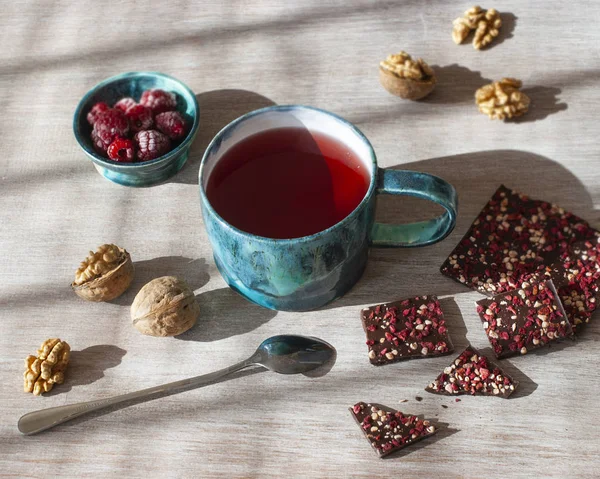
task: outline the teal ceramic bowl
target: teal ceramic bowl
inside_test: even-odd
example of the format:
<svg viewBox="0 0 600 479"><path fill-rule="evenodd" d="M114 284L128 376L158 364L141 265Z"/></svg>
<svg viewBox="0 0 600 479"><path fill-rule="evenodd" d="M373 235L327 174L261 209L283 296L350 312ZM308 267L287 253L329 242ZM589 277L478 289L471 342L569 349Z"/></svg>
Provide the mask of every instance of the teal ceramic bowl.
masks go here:
<svg viewBox="0 0 600 479"><path fill-rule="evenodd" d="M191 89L177 79L158 72L128 72L109 78L98 84L83 97L76 109L73 122L73 127L76 140L102 176L113 182L127 186L140 187L149 186L163 182L179 171L187 161L189 149L198 131L199 123L199 108L197 100ZM190 129L188 135L175 146L169 153L150 161L135 163L126 163L116 162L101 156L95 151L90 136L92 128L85 117L95 103L104 102L111 106L123 97L131 97L138 101L143 91L148 89L160 89L175 93L177 97L177 109L187 121Z"/></svg>

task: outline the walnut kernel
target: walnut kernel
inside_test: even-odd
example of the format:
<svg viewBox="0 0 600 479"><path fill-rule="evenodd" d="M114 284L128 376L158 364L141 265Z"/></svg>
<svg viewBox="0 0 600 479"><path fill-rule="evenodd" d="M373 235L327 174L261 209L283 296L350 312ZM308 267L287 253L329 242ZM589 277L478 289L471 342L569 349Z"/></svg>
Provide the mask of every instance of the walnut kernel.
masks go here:
<svg viewBox="0 0 600 479"><path fill-rule="evenodd" d="M92 301L109 301L121 295L129 286L133 279L134 267L130 256L127 251L113 244L104 244L98 248L96 252L91 251L76 272L72 287L77 295L84 299Z"/></svg>
<svg viewBox="0 0 600 479"><path fill-rule="evenodd" d="M380 62L379 74L380 82L385 89L392 94L406 99L417 100L426 96L434 89L436 81L434 73L427 63L420 58L415 60L407 53L402 51L397 54L391 54L384 60Z"/></svg>
<svg viewBox="0 0 600 479"><path fill-rule="evenodd" d="M452 36L453 40L456 44L460 44L467 38L471 31L477 28L479 21L485 16L485 11L479 6L475 6L464 13L463 17L456 18L453 22L453 29Z"/></svg>
<svg viewBox="0 0 600 479"><path fill-rule="evenodd" d="M530 98L518 89L522 86L522 81L512 78L504 78L504 79L482 87L476 91L475 98L479 111L487 115L492 119L500 119L502 120L520 116L527 112L530 102Z"/></svg>
<svg viewBox="0 0 600 479"><path fill-rule="evenodd" d="M48 392L53 388L54 384L62 384L64 380L64 374L70 358L70 346L65 342L57 338L53 338L44 341L37 352L38 356L28 356L25 361L24 386L24 392L31 392L35 395L39 395L44 392Z"/></svg>
<svg viewBox="0 0 600 479"><path fill-rule="evenodd" d="M197 320L200 310L198 303L192 291L184 280L171 276L166 276L152 280L141 289L133 301L131 308L131 316L133 324L143 334L154 336L173 336L181 334L191 328Z"/></svg>
<svg viewBox="0 0 600 479"><path fill-rule="evenodd" d="M463 16L458 18L453 21L453 27L452 36L453 40L456 44L460 44L469 36L470 32L474 30L473 47L479 50L491 43L494 38L498 36L502 22L498 11L492 8L486 11L479 6L475 6L465 12Z"/></svg>

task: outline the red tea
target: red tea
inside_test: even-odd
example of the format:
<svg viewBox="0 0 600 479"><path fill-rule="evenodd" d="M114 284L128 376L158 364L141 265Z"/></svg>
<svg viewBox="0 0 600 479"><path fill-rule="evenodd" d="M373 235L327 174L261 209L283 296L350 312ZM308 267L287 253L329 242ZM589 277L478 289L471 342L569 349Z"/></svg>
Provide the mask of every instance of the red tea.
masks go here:
<svg viewBox="0 0 600 479"><path fill-rule="evenodd" d="M246 232L270 238L295 238L313 234L326 229L340 221L353 211L365 196L370 182L370 173L355 153L342 143L327 135L302 128L279 128L264 131L248 137L233 146L219 160L210 175L206 191L209 201L219 215L229 223Z"/></svg>

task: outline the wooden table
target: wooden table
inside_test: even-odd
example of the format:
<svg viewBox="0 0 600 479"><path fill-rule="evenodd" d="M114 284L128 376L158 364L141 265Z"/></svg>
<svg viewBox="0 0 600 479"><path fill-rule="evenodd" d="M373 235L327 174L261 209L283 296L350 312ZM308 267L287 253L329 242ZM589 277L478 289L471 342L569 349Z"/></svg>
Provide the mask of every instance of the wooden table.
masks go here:
<svg viewBox="0 0 600 479"><path fill-rule="evenodd" d="M489 346L472 303L481 296L442 276L437 269L499 183L563 206L600 227L599 76L600 8L596 2L504 1L497 5L505 21L500 40L485 52L452 43L451 21L471 4L436 1L339 1L121 2L109 9L102 1L7 1L0 19L0 213L0 383L0 477L486 477L598 477L600 415L596 413L599 390L600 316L573 344L502 362L522 384L514 399L464 397L460 403L422 390L450 360L446 357L373 368L368 361L358 312L362 306L428 292L441 295L456 348ZM299 314L268 311L252 305L229 290L215 268L199 208L197 173L203 151L217 130L242 113L271 104L301 103L328 109L355 123L372 141L381 165L436 173L454 184L460 194L460 214L455 232L444 242L424 249L372 250L366 275L346 297L322 310ZM197 92L201 110L201 129L186 167L167 184L147 189L122 188L101 178L73 141L71 118L79 98L97 82L118 72L157 69L181 79ZM285 377L263 372L75 421L36 436L22 437L15 428L19 416L32 410L114 395L210 371L244 358L265 338L281 332L319 336L338 347L338 364L322 378ZM159 339L140 335L130 324L129 306L137 290L150 279L167 274L181 275L195 288L202 311L197 327L179 338ZM358 400L375 401L437 420L445 426L436 437L384 461L377 459L346 409ZM69 286L76 267L90 249L110 241L130 250L138 273L127 294L110 303L87 303L74 295ZM402 48L434 65L439 81L433 96L421 102L405 102L387 94L377 82L377 61ZM47 337L67 339L74 351L67 381L43 398L22 392L22 362ZM505 76L521 78L534 106L520 122L490 121L475 108L472 95L480 85ZM434 210L418 202L381 198L378 217L397 222L424 218Z"/></svg>

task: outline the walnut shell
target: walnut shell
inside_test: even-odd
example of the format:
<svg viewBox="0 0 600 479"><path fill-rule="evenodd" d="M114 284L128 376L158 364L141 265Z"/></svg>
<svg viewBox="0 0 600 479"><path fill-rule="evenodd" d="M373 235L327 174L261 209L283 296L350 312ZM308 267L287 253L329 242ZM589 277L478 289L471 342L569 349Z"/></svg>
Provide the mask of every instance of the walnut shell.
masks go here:
<svg viewBox="0 0 600 479"><path fill-rule="evenodd" d="M109 301L116 298L125 292L132 282L134 275L134 267L129 253L124 249L114 245L101 245L96 253L90 252L90 256L82 263L75 280L71 285L75 293L80 297L86 300L98 302L103 301ZM93 265L93 261L97 259L98 254L107 246L118 252L119 256L118 264L108 271L102 273L82 282L78 281L78 277L83 267Z"/></svg>
<svg viewBox="0 0 600 479"><path fill-rule="evenodd" d="M416 100L422 99L431 93L435 87L435 77L425 80L417 80L401 78L387 71L380 67L379 72L379 79L382 86L390 93L403 99Z"/></svg>
<svg viewBox="0 0 600 479"><path fill-rule="evenodd" d="M147 335L163 337L179 335L191 328L196 322L200 312L199 305L192 291L184 280L171 276L164 276L153 280L146 284L135 297L131 307L131 316L133 324L140 332Z"/></svg>
<svg viewBox="0 0 600 479"><path fill-rule="evenodd" d="M384 60L380 62L379 69L379 80L383 87L390 93L405 99L414 100L418 100L425 97L434 89L436 82L434 71L431 68L422 58L414 59L406 51L400 51L399 53L390 55Z"/></svg>

